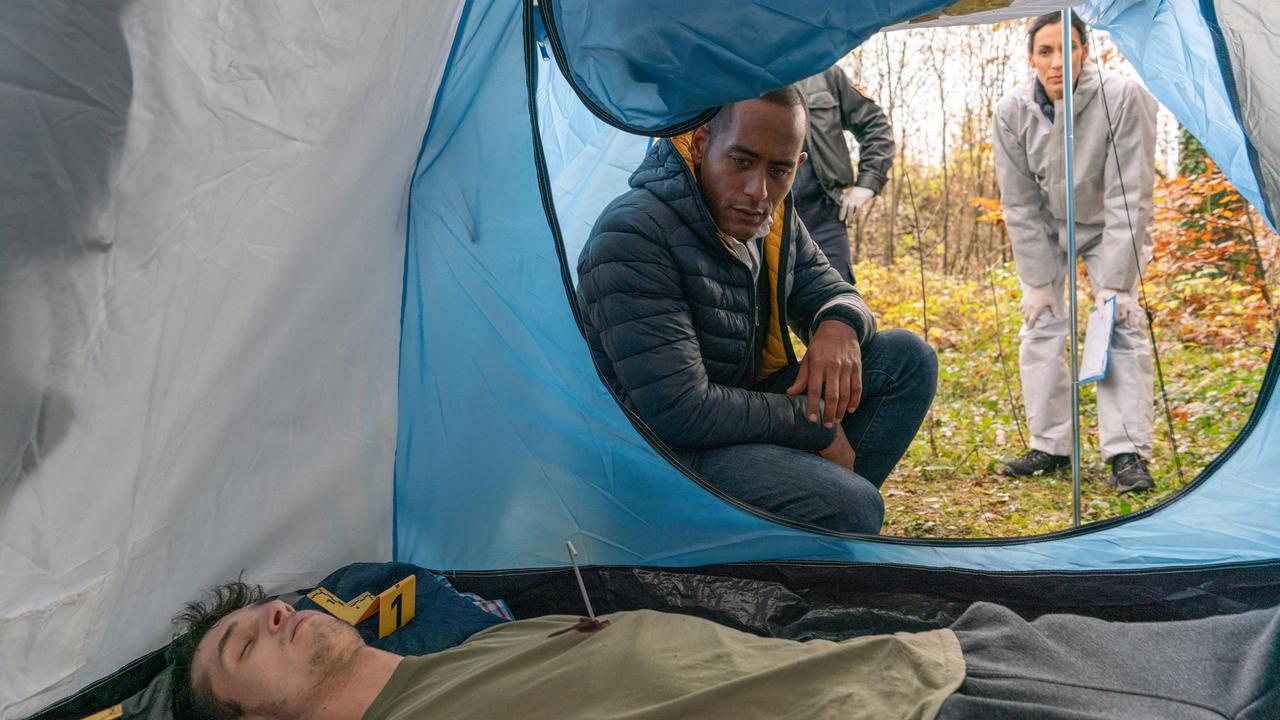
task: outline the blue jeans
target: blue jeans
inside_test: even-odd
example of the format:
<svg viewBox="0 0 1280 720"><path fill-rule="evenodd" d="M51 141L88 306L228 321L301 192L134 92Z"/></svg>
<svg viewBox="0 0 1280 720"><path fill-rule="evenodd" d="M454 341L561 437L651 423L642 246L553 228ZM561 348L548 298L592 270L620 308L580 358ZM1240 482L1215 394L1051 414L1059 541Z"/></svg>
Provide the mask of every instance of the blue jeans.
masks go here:
<svg viewBox="0 0 1280 720"><path fill-rule="evenodd" d="M839 218L839 207L820 186L812 168L812 163L804 163L797 171L796 180L792 190L795 208L810 235L831 264L846 282L853 283L852 266L852 255L847 226Z"/></svg>
<svg viewBox="0 0 1280 720"><path fill-rule="evenodd" d="M935 352L922 339L905 330L888 330L877 333L862 349L863 392L858 408L843 419L841 426L856 454L853 472L810 452L770 444L754 443L699 450L677 450L677 455L709 484L750 506L789 520L839 532L856 533L879 533L885 509L878 489L915 437L932 401L936 385L937 363ZM795 381L799 365L790 365L760 382L754 389L769 392L782 392Z"/></svg>

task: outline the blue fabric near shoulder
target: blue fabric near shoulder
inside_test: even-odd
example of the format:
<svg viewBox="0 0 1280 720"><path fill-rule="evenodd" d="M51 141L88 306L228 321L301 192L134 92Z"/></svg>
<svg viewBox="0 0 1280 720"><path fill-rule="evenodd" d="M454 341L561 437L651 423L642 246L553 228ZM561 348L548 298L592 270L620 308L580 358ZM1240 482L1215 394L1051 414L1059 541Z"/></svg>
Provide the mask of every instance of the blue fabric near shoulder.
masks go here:
<svg viewBox="0 0 1280 720"><path fill-rule="evenodd" d="M348 601L365 592L377 595L411 574L416 575L415 617L398 631L381 640L377 639L378 623L377 614L356 626L364 640L373 647L403 655L421 655L440 651L458 645L478 631L506 621L481 609L454 589L445 579L418 566L407 563L388 562L384 563L355 563L334 571L317 585ZM304 596L295 606L299 610L320 608Z"/></svg>

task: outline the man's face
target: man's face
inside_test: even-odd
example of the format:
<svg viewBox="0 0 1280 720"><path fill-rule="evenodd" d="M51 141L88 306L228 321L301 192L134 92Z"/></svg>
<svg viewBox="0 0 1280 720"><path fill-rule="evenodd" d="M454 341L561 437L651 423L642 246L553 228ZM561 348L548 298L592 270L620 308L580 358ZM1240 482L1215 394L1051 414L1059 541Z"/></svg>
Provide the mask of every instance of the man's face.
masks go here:
<svg viewBox="0 0 1280 720"><path fill-rule="evenodd" d="M283 601L274 601L242 608L224 617L202 638L193 656L191 678L192 685L222 701L239 703L248 717L294 716L304 709L326 683L348 671L364 642L354 628L324 613L313 611L296 611Z"/></svg>
<svg viewBox="0 0 1280 720"><path fill-rule="evenodd" d="M1060 22L1041 27L1032 38L1032 49L1028 64L1035 69L1038 78L1050 99L1055 101L1063 98L1064 60L1062 49L1062 27ZM1071 66L1073 78L1079 78L1085 49L1077 30L1073 27L1072 32Z"/></svg>
<svg viewBox="0 0 1280 720"><path fill-rule="evenodd" d="M803 108L783 106L757 99L740 102L723 109L731 115L714 130L705 125L695 131L691 141L691 153L694 164L700 168L699 181L703 195L715 222L722 231L742 241L756 237L765 226L778 204L791 189L797 167L807 159L801 150L807 128Z"/></svg>

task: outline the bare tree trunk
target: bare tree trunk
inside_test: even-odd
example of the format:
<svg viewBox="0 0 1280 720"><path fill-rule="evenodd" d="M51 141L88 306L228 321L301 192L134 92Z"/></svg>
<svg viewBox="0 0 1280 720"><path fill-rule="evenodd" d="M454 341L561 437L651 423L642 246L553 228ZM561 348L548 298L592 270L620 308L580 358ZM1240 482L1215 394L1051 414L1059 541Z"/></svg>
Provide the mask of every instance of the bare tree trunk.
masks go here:
<svg viewBox="0 0 1280 720"><path fill-rule="evenodd" d="M950 248L950 194L948 144L948 123L949 115L946 102L946 63L939 61L939 43L930 43L928 55L937 85L939 109L941 114L941 170L942 182L940 190L940 207L942 216L941 243L941 271L944 275L949 272ZM949 48L943 47L942 52L944 55ZM922 243L925 239L921 237L917 240Z"/></svg>
<svg viewBox="0 0 1280 720"><path fill-rule="evenodd" d="M862 260L862 248L865 224L869 216L869 212L857 213L854 231L852 254L852 260L855 265Z"/></svg>
<svg viewBox="0 0 1280 720"><path fill-rule="evenodd" d="M919 236L928 268L951 275L976 276L995 262L1009 261L1008 241L1000 227L976 220L980 211L972 200L996 196L991 143L992 118L996 104L1020 73L1024 40L1022 23L1010 22L990 26L936 30L914 30L876 35L857 52L857 72L886 113L901 147L911 135L919 152L914 158L901 151L880 198L850 229L853 255L861 261L894 262L904 250L899 241L911 232L911 218L904 218L907 202L904 172L910 173L924 235Z"/></svg>
<svg viewBox="0 0 1280 720"><path fill-rule="evenodd" d="M896 221L900 200L900 184L895 177L902 171L894 170L895 179L892 185L892 191L888 211L885 216L886 226L884 234L881 261L884 266L891 266L894 262L895 254Z"/></svg>

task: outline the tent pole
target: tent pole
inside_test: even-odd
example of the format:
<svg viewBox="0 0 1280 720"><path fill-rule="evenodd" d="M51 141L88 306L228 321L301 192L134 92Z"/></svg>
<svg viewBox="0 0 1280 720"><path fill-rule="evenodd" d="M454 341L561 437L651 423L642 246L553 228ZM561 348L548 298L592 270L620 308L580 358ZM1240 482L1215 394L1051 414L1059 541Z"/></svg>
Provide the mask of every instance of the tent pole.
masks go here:
<svg viewBox="0 0 1280 720"><path fill-rule="evenodd" d="M1073 101L1074 83L1072 61L1072 15L1070 5L1061 10L1063 66L1064 154L1066 195L1066 224L1067 240L1068 316L1070 328L1070 364L1072 396L1072 457L1073 527L1079 527L1081 509L1080 445L1078 363L1077 290L1074 179L1074 150L1073 145L1074 105Z"/></svg>

